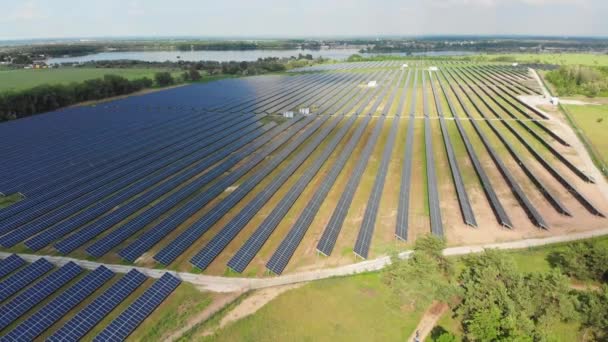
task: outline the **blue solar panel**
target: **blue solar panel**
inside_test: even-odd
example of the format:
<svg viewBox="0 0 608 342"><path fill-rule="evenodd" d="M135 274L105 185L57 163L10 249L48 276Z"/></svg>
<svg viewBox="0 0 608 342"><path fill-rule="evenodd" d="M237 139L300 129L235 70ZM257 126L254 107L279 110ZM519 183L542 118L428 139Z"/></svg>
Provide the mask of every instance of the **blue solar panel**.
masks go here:
<svg viewBox="0 0 608 342"><path fill-rule="evenodd" d="M77 341L81 339L106 316L132 293L148 278L144 275L136 270L132 270L126 274L118 281L79 312L61 328L48 338L48 341Z"/></svg>
<svg viewBox="0 0 608 342"><path fill-rule="evenodd" d="M53 265L45 259L40 259L35 262L27 266L0 282L0 302L4 301L14 294L30 284L38 278L53 268Z"/></svg>
<svg viewBox="0 0 608 342"><path fill-rule="evenodd" d="M115 275L113 272L101 265L100 267L91 272L77 282L69 288L61 293L39 310L21 323L2 338L1 341L31 341L58 321L72 309L84 300Z"/></svg>
<svg viewBox="0 0 608 342"><path fill-rule="evenodd" d="M330 117L328 115L320 118L310 127L292 141L276 155L262 168L244 182L234 191L219 203L200 219L181 234L167 246L154 256L155 260L165 265L169 264L197 240L204 233L233 207L262 180L269 174L307 139Z"/></svg>
<svg viewBox="0 0 608 342"><path fill-rule="evenodd" d="M6 276L25 264L24 260L18 256L14 254L13 254L8 257L0 261L0 278L2 278Z"/></svg>
<svg viewBox="0 0 608 342"><path fill-rule="evenodd" d="M94 341L100 342L103 341L123 341L176 289L182 281L166 272L160 279L159 279L104 329L100 334L95 337Z"/></svg>
<svg viewBox="0 0 608 342"><path fill-rule="evenodd" d="M62 237L66 234L91 221L139 194L148 190L154 189L136 199L141 202L143 196L151 202L159 197L152 199L150 193L161 195L172 189L176 188L182 182L204 171L213 163L211 159L216 160L215 155L219 154L224 155L222 148L226 146L227 142L222 140L197 151L143 180L123 189L64 221L27 241L25 245L35 250L45 247L54 240ZM258 130L262 124L256 124L240 129L237 134L246 135L242 138L256 137L261 134ZM31 235L31 231L43 230L46 224L39 228L32 227L30 231L21 233L21 231L26 230L30 225L24 226L19 230L21 239ZM166 191L159 191L153 187L163 180L167 180L158 187ZM113 211L111 217L118 223L116 215ZM214 158L206 158L213 153ZM179 174L183 169L187 169L183 174ZM177 177L169 178L177 174Z"/></svg>
<svg viewBox="0 0 608 342"><path fill-rule="evenodd" d="M330 133L342 120L344 116L340 116L336 118L326 127L293 158L288 165L281 169L281 172L262 190L200 251L190 260L194 265L201 269L205 269L212 261L246 225L276 192L296 171ZM318 169L321 165L320 164L306 170ZM326 150L326 154L332 152ZM312 178L313 175L308 178Z"/></svg>
<svg viewBox="0 0 608 342"><path fill-rule="evenodd" d="M6 232L19 226L24 226L5 235L0 238L0 244L5 247L10 247L47 228L65 218L110 195L159 170L179 161L183 158L190 157L189 161L192 162L211 154L221 147L213 144L217 141L236 132L242 132L244 128L254 123L262 117L252 116L240 123L226 127L218 127L216 132L210 136L204 135L193 138L191 142L187 141L181 144L183 148L176 147L164 150L160 153L153 156L128 165L75 189L65 192L33 208L25 209L13 217L2 222L1 232ZM79 200L49 214L44 215L49 211L63 205L76 198Z"/></svg>
<svg viewBox="0 0 608 342"><path fill-rule="evenodd" d="M349 120L332 139L328 145L324 147L323 153L316 158L310 167L305 170L303 174L293 186L289 190L286 195L259 226L228 263L229 267L238 272L242 272L249 263L258 252L266 241L313 178L334 151L337 146L354 124L357 117L352 115ZM203 269L207 266L197 261L196 266Z"/></svg>
<svg viewBox="0 0 608 342"><path fill-rule="evenodd" d="M0 307L0 331L13 323L18 318L73 279L81 273L82 268L73 262L69 262L56 271L37 282L16 296L10 301Z"/></svg>

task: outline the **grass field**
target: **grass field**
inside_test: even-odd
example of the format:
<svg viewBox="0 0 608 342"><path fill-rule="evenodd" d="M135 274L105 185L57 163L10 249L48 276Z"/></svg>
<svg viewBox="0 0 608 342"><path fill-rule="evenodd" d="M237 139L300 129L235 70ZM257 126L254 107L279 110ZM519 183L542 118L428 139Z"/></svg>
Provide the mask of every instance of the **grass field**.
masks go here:
<svg viewBox="0 0 608 342"><path fill-rule="evenodd" d="M340 341L346 340L369 341L403 341L415 327L421 314L408 308L395 309L388 305L389 290L381 283L379 272L350 277L329 279L309 284L281 295L254 314L238 321L206 339L194 330L188 340L233 341Z"/></svg>
<svg viewBox="0 0 608 342"><path fill-rule="evenodd" d="M227 326L213 336L203 337L202 333L208 325L204 324L187 333L183 340L226 341L274 341L278 340L301 341L359 340L364 341L403 341L413 332L422 313L406 307L396 310L389 305L389 295L387 287L382 284L380 272L354 276L317 281L287 292L273 300L254 314ZM551 246L508 252L514 259L519 269L524 272L547 272L552 268L546 258L550 253L563 250L567 244L557 244ZM555 325L553 333L556 341L572 341L580 339L579 324L574 322ZM462 339L460 323L449 310L438 323L438 330L448 331ZM608 247L608 237L591 240L594 244ZM457 270L463 265L457 261ZM298 308L298 314L293 313L294 308Z"/></svg>
<svg viewBox="0 0 608 342"><path fill-rule="evenodd" d="M540 53L538 54L488 54L480 55L491 60L497 57L510 57L515 58L518 62L529 63L533 63L538 62L543 63L563 65L579 65L602 66L608 66L608 55L585 53L568 54L546 53Z"/></svg>
<svg viewBox="0 0 608 342"><path fill-rule="evenodd" d="M0 197L0 209L3 208L7 207L21 200L22 199L21 195L17 194L13 194L8 196L2 197Z"/></svg>
<svg viewBox="0 0 608 342"><path fill-rule="evenodd" d="M566 107L574 124L578 127L587 138L589 143L592 145L594 152L604 166L608 165L608 140L604 134L608 128L608 105L567 105Z"/></svg>
<svg viewBox="0 0 608 342"><path fill-rule="evenodd" d="M136 79L146 77L153 79L155 73L162 70L158 69L143 69L91 68L62 68L60 69L47 69L35 70L31 69L15 70L0 70L0 92L12 90L21 90L30 88L44 84L65 84L84 81L89 79L100 78L108 74L113 74L122 76L128 79Z"/></svg>

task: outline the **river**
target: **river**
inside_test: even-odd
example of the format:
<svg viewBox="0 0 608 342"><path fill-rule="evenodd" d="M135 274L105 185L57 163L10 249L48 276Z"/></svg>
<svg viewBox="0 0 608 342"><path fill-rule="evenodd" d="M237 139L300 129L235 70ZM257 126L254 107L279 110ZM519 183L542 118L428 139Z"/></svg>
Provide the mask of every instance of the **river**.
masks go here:
<svg viewBox="0 0 608 342"><path fill-rule="evenodd" d="M91 61L116 60L138 60L150 62L159 62L170 61L175 62L180 60L187 61L202 61L202 60L223 62L228 61L254 61L259 58L270 57L286 57L310 54L315 58L320 57L338 60L344 60L353 54L359 53L357 49L332 49L310 50L295 50L238 50L216 51L135 51L113 52L105 52L74 57L67 57L51 58L46 61L50 64L69 63L81 63ZM419 55L438 56L466 55L473 54L469 52L453 51L435 51L431 52L412 53L415 56ZM391 53L391 55L407 55L404 53ZM365 56L369 54L361 54Z"/></svg>

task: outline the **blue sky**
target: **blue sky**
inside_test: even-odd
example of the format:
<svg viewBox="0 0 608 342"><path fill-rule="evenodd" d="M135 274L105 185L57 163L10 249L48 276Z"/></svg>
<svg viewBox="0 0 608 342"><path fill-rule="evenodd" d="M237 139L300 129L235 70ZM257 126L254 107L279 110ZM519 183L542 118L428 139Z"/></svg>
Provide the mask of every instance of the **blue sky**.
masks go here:
<svg viewBox="0 0 608 342"><path fill-rule="evenodd" d="M177 1L153 0L0 0L0 39L123 36L267 36L279 37L300 36L345 36L471 34L491 35L500 34L544 35L572 36L579 35L608 36L608 0L374 0L308 0L304 1L282 0L181 0Z"/></svg>

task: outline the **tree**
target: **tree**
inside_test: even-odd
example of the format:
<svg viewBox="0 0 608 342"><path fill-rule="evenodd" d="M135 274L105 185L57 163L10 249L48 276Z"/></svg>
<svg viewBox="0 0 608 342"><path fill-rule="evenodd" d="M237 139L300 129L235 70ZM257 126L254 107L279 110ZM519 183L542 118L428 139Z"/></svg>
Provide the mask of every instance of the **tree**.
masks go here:
<svg viewBox="0 0 608 342"><path fill-rule="evenodd" d="M506 253L494 250L488 250L479 255L472 255L464 258L465 268L460 277L462 292L462 299L457 311L462 320L463 329L467 338L472 341L503 340L542 341L546 339L551 326L558 322L576 319L575 303L569 292L569 280L557 270L543 274L525 274L518 271L512 258Z"/></svg>
<svg viewBox="0 0 608 342"><path fill-rule="evenodd" d="M172 75L168 72L157 72L155 75L155 80L157 85L163 87L168 86L174 84L175 81Z"/></svg>
<svg viewBox="0 0 608 342"><path fill-rule="evenodd" d="M428 235L417 240L412 254L409 259L402 260L396 256L392 256L392 262L383 273L383 281L391 290L391 304L398 307L404 304L411 305L418 309L426 307L435 299L448 300L453 293L454 289L449 283L450 272L452 268L450 263L441 253L445 245L445 241L432 235Z"/></svg>

